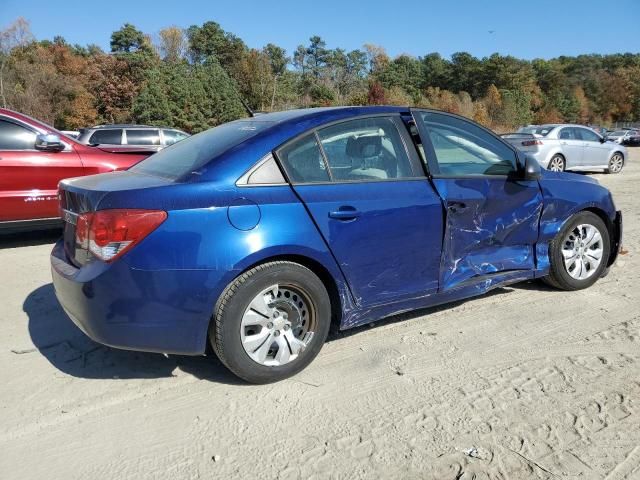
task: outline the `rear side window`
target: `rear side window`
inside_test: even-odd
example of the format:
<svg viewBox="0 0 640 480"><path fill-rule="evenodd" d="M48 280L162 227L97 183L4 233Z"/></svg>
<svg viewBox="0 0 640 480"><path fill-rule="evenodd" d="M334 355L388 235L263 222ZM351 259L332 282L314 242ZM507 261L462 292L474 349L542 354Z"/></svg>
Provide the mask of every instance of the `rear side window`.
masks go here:
<svg viewBox="0 0 640 480"><path fill-rule="evenodd" d="M126 139L128 145L160 145L160 139L158 130L145 129L126 129Z"/></svg>
<svg viewBox="0 0 640 480"><path fill-rule="evenodd" d="M559 134L559 138L562 139L572 139L570 140L578 139L576 135L575 134L575 129L573 128L563 128L560 132Z"/></svg>
<svg viewBox="0 0 640 480"><path fill-rule="evenodd" d="M198 171L207 164L231 148L236 146L253 137L263 130L271 126L271 122L263 121L242 120L224 124L190 137L158 152L132 167L130 171L173 179L178 179Z"/></svg>
<svg viewBox="0 0 640 480"><path fill-rule="evenodd" d="M35 149L35 144L36 134L33 132L23 127L11 122L0 120L0 150L31 150Z"/></svg>
<svg viewBox="0 0 640 480"><path fill-rule="evenodd" d="M384 180L413 177L413 173L411 163L393 117L372 117L344 122L321 129L318 133L333 179L337 181Z"/></svg>
<svg viewBox="0 0 640 480"><path fill-rule="evenodd" d="M277 155L292 182L300 183L327 182L331 180L322 155L314 134L310 134L288 144L279 150Z"/></svg>
<svg viewBox="0 0 640 480"><path fill-rule="evenodd" d="M122 142L122 129L106 129L95 131L91 136L88 143L91 144L103 144L120 145Z"/></svg>

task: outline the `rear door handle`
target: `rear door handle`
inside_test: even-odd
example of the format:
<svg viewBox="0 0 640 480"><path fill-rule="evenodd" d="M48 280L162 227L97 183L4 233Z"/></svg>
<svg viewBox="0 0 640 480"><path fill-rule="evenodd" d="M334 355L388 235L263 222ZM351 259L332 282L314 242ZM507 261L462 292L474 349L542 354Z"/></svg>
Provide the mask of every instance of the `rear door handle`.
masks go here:
<svg viewBox="0 0 640 480"><path fill-rule="evenodd" d="M337 210L329 212L329 217L332 218L342 220L351 220L355 219L360 216L360 212L351 206L342 206Z"/></svg>

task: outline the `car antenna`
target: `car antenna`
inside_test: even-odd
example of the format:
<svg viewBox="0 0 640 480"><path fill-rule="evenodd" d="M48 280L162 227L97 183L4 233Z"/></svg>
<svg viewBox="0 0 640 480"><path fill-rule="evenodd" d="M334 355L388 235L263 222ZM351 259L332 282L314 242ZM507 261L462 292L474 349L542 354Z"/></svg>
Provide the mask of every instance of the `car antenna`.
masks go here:
<svg viewBox="0 0 640 480"><path fill-rule="evenodd" d="M248 105L243 98L240 98L240 100L243 106L251 118L255 117L255 113L254 112Z"/></svg>

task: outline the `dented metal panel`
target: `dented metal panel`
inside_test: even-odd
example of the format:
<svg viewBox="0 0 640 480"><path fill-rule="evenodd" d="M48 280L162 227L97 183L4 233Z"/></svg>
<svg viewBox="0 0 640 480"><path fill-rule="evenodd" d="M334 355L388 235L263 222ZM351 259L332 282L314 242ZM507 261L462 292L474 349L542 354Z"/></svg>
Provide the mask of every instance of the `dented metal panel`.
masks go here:
<svg viewBox="0 0 640 480"><path fill-rule="evenodd" d="M487 275L513 270L533 270L535 266L534 246L538 237L538 224L542 208L542 194L536 181L515 181L505 177L440 178L432 181L444 202L446 210L446 221L441 268L440 285L441 291L450 289L462 283Z"/></svg>

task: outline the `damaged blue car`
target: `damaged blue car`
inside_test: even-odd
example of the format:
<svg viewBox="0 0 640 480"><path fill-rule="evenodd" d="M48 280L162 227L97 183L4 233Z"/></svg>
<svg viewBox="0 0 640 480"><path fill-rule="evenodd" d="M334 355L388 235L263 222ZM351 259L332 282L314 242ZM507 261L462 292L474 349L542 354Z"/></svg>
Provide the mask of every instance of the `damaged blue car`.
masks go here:
<svg viewBox="0 0 640 480"><path fill-rule="evenodd" d="M256 384L277 381L299 372L319 353L332 323L344 330L394 314L479 295L499 286L539 278L560 289L575 290L592 286L614 262L621 245L622 219L609 191L589 176L541 170L536 160L524 156L492 132L465 118L438 111L395 107L344 107L298 110L267 114L221 125L166 148L128 170L62 181L59 192L65 233L51 254L53 281L59 301L75 324L95 341L118 348L201 356L211 346L222 362L239 377Z"/></svg>

